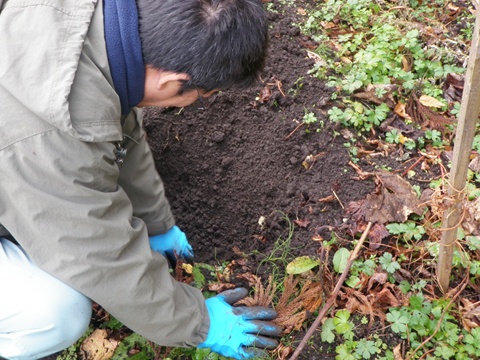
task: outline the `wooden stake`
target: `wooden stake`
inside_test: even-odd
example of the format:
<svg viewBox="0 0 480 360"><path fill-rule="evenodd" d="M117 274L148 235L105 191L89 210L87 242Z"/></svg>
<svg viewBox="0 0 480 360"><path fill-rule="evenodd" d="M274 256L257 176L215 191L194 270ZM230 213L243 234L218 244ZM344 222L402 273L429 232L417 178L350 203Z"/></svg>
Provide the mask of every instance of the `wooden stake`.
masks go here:
<svg viewBox="0 0 480 360"><path fill-rule="evenodd" d="M463 211L462 204L464 197L464 189L466 185L467 173L476 125L478 119L480 106L480 11L477 7L476 14L476 20L465 81L464 89L456 134L450 174L450 181L448 185L448 196L453 200L451 206L445 210L442 228L444 229L440 243L440 251L438 260L437 275L438 281L443 292L446 293L449 286L455 242L457 238L458 227L460 224Z"/></svg>

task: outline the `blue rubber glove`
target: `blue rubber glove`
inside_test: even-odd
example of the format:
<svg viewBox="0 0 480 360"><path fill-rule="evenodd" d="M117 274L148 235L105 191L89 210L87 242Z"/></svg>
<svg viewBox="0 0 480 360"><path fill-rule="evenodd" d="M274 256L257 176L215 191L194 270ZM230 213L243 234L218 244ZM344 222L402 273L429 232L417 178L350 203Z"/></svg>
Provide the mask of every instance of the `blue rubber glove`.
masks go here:
<svg viewBox="0 0 480 360"><path fill-rule="evenodd" d="M150 246L152 250L159 252L167 258L173 266L175 266L177 258L183 259L192 263L194 255L193 250L186 237L185 233L182 231L175 225L168 231L166 233L150 237Z"/></svg>
<svg viewBox="0 0 480 360"><path fill-rule="evenodd" d="M264 351L259 349L274 349L279 343L270 337L280 335L282 328L269 321L274 319L277 315L273 309L262 307L233 307L232 304L245 297L249 292L243 288L238 289L230 290L224 292L215 297L206 300L206 304L210 319L210 328L206 340L198 345L198 348L209 348L213 351L221 355L238 359L249 359L255 357L264 355Z"/></svg>

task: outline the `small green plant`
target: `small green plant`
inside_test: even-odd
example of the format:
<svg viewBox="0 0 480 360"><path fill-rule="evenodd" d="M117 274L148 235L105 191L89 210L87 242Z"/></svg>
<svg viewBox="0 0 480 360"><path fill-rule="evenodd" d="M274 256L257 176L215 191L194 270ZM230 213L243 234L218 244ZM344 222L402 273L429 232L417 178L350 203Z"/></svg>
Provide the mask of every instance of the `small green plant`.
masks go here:
<svg viewBox="0 0 480 360"><path fill-rule="evenodd" d="M393 235L399 235L400 238L409 243L412 239L416 240L420 240L425 233L425 228L421 225L419 225L412 221L408 221L404 223L391 223L386 225L387 230Z"/></svg>
<svg viewBox="0 0 480 360"><path fill-rule="evenodd" d="M392 131L387 132L385 137L385 141L392 144L398 144L400 141L400 133L396 130L390 130Z"/></svg>
<svg viewBox="0 0 480 360"><path fill-rule="evenodd" d="M342 110L337 107L333 107L328 111L329 119L334 122L341 123L344 127L349 127L349 126L362 131L370 131L374 126L378 126L384 120L385 120L390 110L386 104L382 104L377 106L368 107L359 102L355 101L344 100L349 106L344 110Z"/></svg>
<svg viewBox="0 0 480 360"><path fill-rule="evenodd" d="M347 96L370 85L396 84L402 91L401 95L405 96L415 89L427 95L439 98L442 93L441 82L449 73L461 73L465 70L457 64L457 60L453 52L445 48L424 42L422 34L419 30L408 25L403 12L388 9L386 3L381 4L364 0L351 1L347 0L328 0L321 8L310 11L306 22L300 25L301 30L310 35L321 44L326 43L325 29L321 24L333 22L345 31L336 40L336 57L324 49L324 44L315 52L323 59L310 72L320 78L328 77L329 85L337 89L337 94L341 93L345 95L342 99L344 107L343 111L336 106L329 111L330 119L345 126L353 127L361 131L368 131L385 119L390 110L385 104L367 106L363 103L353 101ZM430 10L430 6L418 3L415 10L420 14ZM382 98L387 91L380 87L375 90L376 97ZM405 144L406 149L415 149L414 140ZM409 67L404 65L409 58ZM337 61L338 57L345 61ZM400 95L397 91L392 95Z"/></svg>
<svg viewBox="0 0 480 360"><path fill-rule="evenodd" d="M305 113L302 120L304 124L308 125L307 126L306 133L310 132L310 126L315 124L319 126L316 130L317 132L321 130L320 129L324 127L324 122L316 117L315 113L312 112L305 109Z"/></svg>
<svg viewBox="0 0 480 360"><path fill-rule="evenodd" d="M303 87L305 78L302 76L303 77L299 77L294 83L292 87L288 91L289 94L292 94L293 97L297 97L298 94Z"/></svg>
<svg viewBox="0 0 480 360"><path fill-rule="evenodd" d="M479 153L480 153L480 135L476 135L474 138L473 143L473 149Z"/></svg>
<svg viewBox="0 0 480 360"><path fill-rule="evenodd" d="M143 360L147 360L151 359L155 357L155 353L150 344L149 341L144 338L138 334L133 333L122 340L118 347L116 349L113 356L112 355L111 360L122 360L126 359ZM130 355L130 351L134 348L137 352L132 356Z"/></svg>
<svg viewBox="0 0 480 360"><path fill-rule="evenodd" d="M333 318L327 318L323 324L321 330L321 340L328 343L332 343L336 340L343 342L335 348L336 355L335 360L341 360L374 359L393 360L393 353L389 350L387 345L377 336L372 336L368 338L362 338L356 341L355 329L356 327L355 322L351 317L351 313L347 310L338 310L335 314ZM363 323L362 319L356 321L361 324Z"/></svg>
<svg viewBox="0 0 480 360"><path fill-rule="evenodd" d="M404 339L408 339L411 345L411 349L407 355L412 359L419 359L423 357L426 352L433 352L438 359L472 359L480 354L480 342L478 342L480 334L480 328L473 329L469 332L458 323L453 315L455 311L452 302L442 298L432 301L428 300L420 293L410 295L408 306L390 309L386 318L390 325L392 331Z"/></svg>
<svg viewBox="0 0 480 360"><path fill-rule="evenodd" d="M440 131L436 130L426 130L425 133L425 139L429 140L434 147L439 147L443 146L443 144L442 135Z"/></svg>
<svg viewBox="0 0 480 360"><path fill-rule="evenodd" d="M393 255L391 253L387 252L386 252L379 258L379 262L384 270L388 273L391 274L395 273L395 271L399 270L401 267L399 263L393 259Z"/></svg>

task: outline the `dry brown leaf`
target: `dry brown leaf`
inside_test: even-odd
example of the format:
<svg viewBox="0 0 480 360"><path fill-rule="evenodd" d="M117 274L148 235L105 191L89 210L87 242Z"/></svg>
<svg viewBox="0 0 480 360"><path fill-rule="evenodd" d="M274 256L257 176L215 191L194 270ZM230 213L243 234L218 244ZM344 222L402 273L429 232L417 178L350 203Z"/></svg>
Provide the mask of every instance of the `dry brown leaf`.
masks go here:
<svg viewBox="0 0 480 360"><path fill-rule="evenodd" d="M375 272L370 278L368 282L367 291L368 293L372 288L373 286L378 284L380 285L384 285L386 282L388 278L388 276L386 273L380 272Z"/></svg>
<svg viewBox="0 0 480 360"><path fill-rule="evenodd" d="M268 283L266 289L263 285L260 277L250 274L251 276L255 278L254 292L253 296L246 297L235 303L235 305L257 306L270 307L272 306L272 301L276 291L276 284L273 283L272 277L269 277Z"/></svg>
<svg viewBox="0 0 480 360"><path fill-rule="evenodd" d="M480 236L480 198L478 198L473 201L468 201L466 198L464 202L465 211L465 215L462 224L463 229L468 233L476 236Z"/></svg>
<svg viewBox="0 0 480 360"><path fill-rule="evenodd" d="M319 199L318 201L323 203L330 202L335 202L336 200L335 196L333 195L329 195L329 196Z"/></svg>
<svg viewBox="0 0 480 360"><path fill-rule="evenodd" d="M459 306L460 314L461 319L463 324L467 331L469 331L474 328L480 327L480 302L472 303L469 299L465 298L460 299L461 305Z"/></svg>
<svg viewBox="0 0 480 360"><path fill-rule="evenodd" d="M469 166L470 169L475 172L480 173L480 156L476 156L470 161Z"/></svg>
<svg viewBox="0 0 480 360"><path fill-rule="evenodd" d="M412 92L405 109L407 113L412 119L415 122L421 125L423 128L434 129L441 131L445 131L445 125L452 124L452 119L448 118L445 116L432 110L427 106L423 105L415 94L416 93Z"/></svg>
<svg viewBox="0 0 480 360"><path fill-rule="evenodd" d="M311 222L311 220L307 219L297 219L293 221L295 224L301 228L307 228L308 226Z"/></svg>
<svg viewBox="0 0 480 360"><path fill-rule="evenodd" d="M327 66L327 63L321 56L314 52L309 50L307 50L307 54L308 58L313 59L315 63L318 66Z"/></svg>
<svg viewBox="0 0 480 360"><path fill-rule="evenodd" d="M374 302L376 307L380 308L385 309L393 307L397 307L402 305L402 303L392 291L391 287L387 285L382 290L375 294Z"/></svg>
<svg viewBox="0 0 480 360"><path fill-rule="evenodd" d="M289 356L290 354L294 352L293 348L289 346L286 346L282 344L278 344L280 345L274 350L273 351L276 355L276 359L279 360L286 360Z"/></svg>
<svg viewBox="0 0 480 360"><path fill-rule="evenodd" d="M401 351L401 344L399 344L393 348L394 358L394 360L404 360Z"/></svg>
<svg viewBox="0 0 480 360"><path fill-rule="evenodd" d="M302 8L297 8L297 13L303 16L306 16L307 14L306 10Z"/></svg>
<svg viewBox="0 0 480 360"><path fill-rule="evenodd" d="M243 279L247 281L250 287L254 287L256 283L258 278L257 276L253 274L248 272L248 273L237 274L236 278L241 279Z"/></svg>
<svg viewBox="0 0 480 360"><path fill-rule="evenodd" d="M235 285L230 283L215 283L213 284L208 284L207 288L208 288L209 291L217 292L218 293L231 289L235 288Z"/></svg>
<svg viewBox="0 0 480 360"><path fill-rule="evenodd" d="M382 224L375 223L371 228L368 234L369 242L369 248L373 250L375 250L379 248L383 239L389 236L390 234L386 227Z"/></svg>
<svg viewBox="0 0 480 360"><path fill-rule="evenodd" d="M454 102L461 101L464 85L464 76L455 74L451 73L453 74L448 74L444 83L443 89L444 95L447 101L452 103Z"/></svg>
<svg viewBox="0 0 480 360"><path fill-rule="evenodd" d="M393 93L398 86L389 84L385 85L381 84L379 85L375 85L369 84L364 91L357 92L351 95L355 98L371 102L377 105L384 103L390 108L393 109L395 106L395 101L393 97ZM381 88L384 92L384 94L381 98L377 96L377 90Z"/></svg>
<svg viewBox="0 0 480 360"><path fill-rule="evenodd" d="M352 313L357 312L364 315L368 315L370 318L369 326L372 326L376 317L378 317L381 323L383 324L386 318L384 311L378 311L375 307L374 299L365 295L361 292L357 290L349 288L344 296L348 299L345 308Z"/></svg>
<svg viewBox="0 0 480 360"><path fill-rule="evenodd" d="M284 333L289 333L293 330L299 330L304 322L307 318L309 313L312 313L318 309L322 303L323 298L322 295L323 289L320 282L315 282L308 280L301 282L299 277L295 277L292 275L284 280L284 290L275 309L277 311L278 315L274 322L284 328Z"/></svg>
<svg viewBox="0 0 480 360"><path fill-rule="evenodd" d="M263 87L259 94L258 99L259 102L262 103L266 102L270 99L272 95L272 91L269 86L264 86L266 87Z"/></svg>
<svg viewBox="0 0 480 360"><path fill-rule="evenodd" d="M349 203L346 209L346 213L354 219L359 230L365 222L370 222L383 224L393 222L405 222L411 213L422 214L421 203L414 192L410 183L396 174L385 172L376 173L377 179L376 181L377 185L375 192L369 195L363 200Z"/></svg>
<svg viewBox="0 0 480 360"><path fill-rule="evenodd" d="M395 106L394 111L396 114L405 119L407 119L411 120L411 119L410 115L407 114L406 109L406 105L401 102L398 102Z"/></svg>
<svg viewBox="0 0 480 360"><path fill-rule="evenodd" d="M92 334L83 341L80 347L82 354L83 360L106 360L110 359L113 355L115 350L120 342L113 339L108 338L109 334L107 330L103 329L95 329Z"/></svg>
<svg viewBox="0 0 480 360"><path fill-rule="evenodd" d="M233 251L235 255L236 255L240 257L245 258L248 256L236 245L235 244L232 248Z"/></svg>
<svg viewBox="0 0 480 360"><path fill-rule="evenodd" d="M428 107L437 108L441 108L445 105L442 102L433 97L426 95L421 95L419 99L419 102L423 105Z"/></svg>
<svg viewBox="0 0 480 360"><path fill-rule="evenodd" d="M404 55L403 57L402 55L402 69L406 72L410 72L412 67L411 61Z"/></svg>
<svg viewBox="0 0 480 360"><path fill-rule="evenodd" d="M332 29L338 26L336 24L332 22L327 22L323 21L321 22L320 23L323 28L329 30L327 29Z"/></svg>

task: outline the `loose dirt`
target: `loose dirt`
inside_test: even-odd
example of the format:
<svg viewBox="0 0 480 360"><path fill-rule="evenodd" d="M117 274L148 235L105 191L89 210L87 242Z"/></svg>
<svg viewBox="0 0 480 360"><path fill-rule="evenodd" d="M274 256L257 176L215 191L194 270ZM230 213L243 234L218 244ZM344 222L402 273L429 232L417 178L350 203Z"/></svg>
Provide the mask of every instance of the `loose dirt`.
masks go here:
<svg viewBox="0 0 480 360"><path fill-rule="evenodd" d="M339 128L327 120L327 111L332 105L330 97L332 91L323 82L308 75L314 61L308 57L307 49L313 43L295 27L295 8L286 8L273 1L273 7L278 13L270 13L271 27L268 61L259 81L252 88L242 91L225 91L202 104L198 103L182 110L149 108L145 112L145 125L157 166L165 184L166 192L179 225L186 233L195 251L196 261L213 264L235 259L234 247L248 255L248 267L254 271L263 271L257 265L271 252L279 238L286 239L289 235L289 222L295 224L290 249L293 256L316 255L320 247L312 238L330 239L331 228L342 224L345 214L343 207L350 202L363 198L375 188L373 182L355 180L356 173L349 163L351 159ZM321 347L318 333L300 356L304 359L324 359L335 356L332 348L326 353L326 346ZM319 122L310 126L300 125L306 112L314 113ZM329 202L318 201L327 198Z"/></svg>
<svg viewBox="0 0 480 360"><path fill-rule="evenodd" d="M178 224L186 233L195 250L196 260L202 262L212 262L232 259L234 245L247 254L255 250L268 253L279 236L285 236L286 224L281 219L286 217L291 221L298 220L293 236L292 247L298 249L298 255L314 254L318 246L311 239L317 234L328 236L328 227L342 223L344 204L361 198L373 190L373 183L355 180L355 171L348 164L350 160L344 139L327 119L326 112L331 105L329 100L331 91L324 83L308 74L313 64L307 55L306 47L310 41L294 26L295 14L280 12L295 10L277 7L279 13L270 15L271 25L270 49L267 63L259 82L248 90L223 92L203 104L198 103L180 111L176 109L162 110L151 108L145 111L145 124L158 169L165 183L166 191ZM300 125L306 112L313 112L318 120L317 125ZM332 199L328 202L318 201L328 197Z"/></svg>

